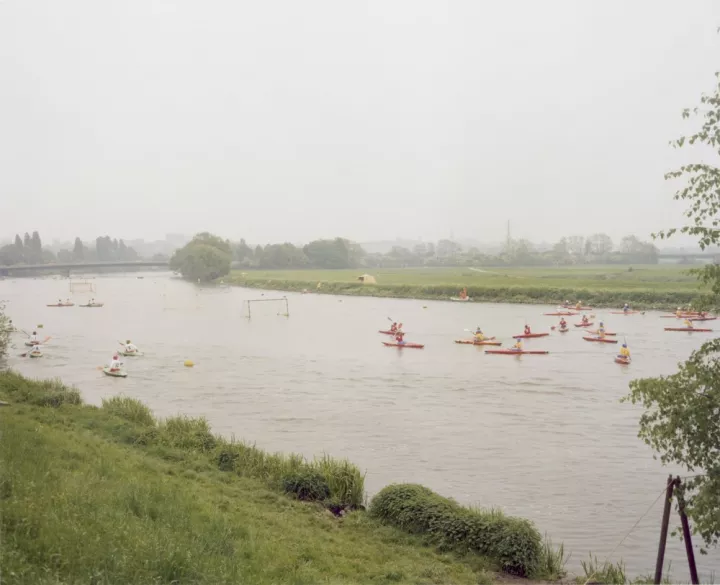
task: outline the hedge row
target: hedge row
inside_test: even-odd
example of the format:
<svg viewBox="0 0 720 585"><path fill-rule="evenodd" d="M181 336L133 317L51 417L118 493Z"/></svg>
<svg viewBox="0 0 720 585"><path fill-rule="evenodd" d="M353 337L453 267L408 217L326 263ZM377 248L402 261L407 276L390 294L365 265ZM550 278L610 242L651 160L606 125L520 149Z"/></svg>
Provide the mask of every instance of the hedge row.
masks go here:
<svg viewBox="0 0 720 585"><path fill-rule="evenodd" d="M673 309L696 302L701 291L656 291L651 289L615 290L592 290L568 287L497 286L493 287L467 287L469 297L475 302L492 302L538 304L557 304L567 299L576 300L582 298L582 302L599 308L608 307L620 308L626 302L638 309ZM446 300L457 295L457 285L363 285L358 283L326 282L320 289L316 288L317 282L305 281L262 279L245 279L237 277L232 282L240 286L272 290L295 291L310 290L317 293L362 296Z"/></svg>
<svg viewBox="0 0 720 585"><path fill-rule="evenodd" d="M445 498L420 485L414 484L394 484L384 488L373 498L370 509L371 514L385 522L413 533L426 535L432 543L461 552L475 552L498 561L503 571L520 576L532 576L538 569L541 556L541 535L532 523L528 520L506 516L499 511L474 509L461 506L453 500Z"/></svg>

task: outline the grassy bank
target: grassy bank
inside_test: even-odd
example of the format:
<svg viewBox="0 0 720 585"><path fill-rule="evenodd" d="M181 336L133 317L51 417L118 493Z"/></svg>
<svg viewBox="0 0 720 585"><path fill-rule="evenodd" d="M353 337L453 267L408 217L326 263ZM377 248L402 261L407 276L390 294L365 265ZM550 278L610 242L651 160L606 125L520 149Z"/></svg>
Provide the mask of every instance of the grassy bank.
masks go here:
<svg viewBox="0 0 720 585"><path fill-rule="evenodd" d="M101 408L83 405L78 392L59 383L31 381L13 373L0 373L0 399L11 403L2 410L0 505L3 552L2 583L191 583L195 584L254 583L491 583L494 571L506 565L523 574L528 567L544 568L548 556L537 550L538 536L529 523L513 519L493 519L493 527L502 537L503 550L497 550L492 532L483 532L481 523L491 517L474 511L479 530L467 544L458 539L450 548L435 534L414 528L410 531L388 513L371 515L363 511L363 475L352 463L326 458L309 462L298 456L270 455L250 445L229 442L212 434L205 420L175 417L158 422L140 402L122 397L105 401ZM464 517L467 513L453 504L443 504ZM513 530L514 522L521 522L523 532ZM323 502L300 502L299 497ZM522 555L529 542L532 551Z"/></svg>
<svg viewBox="0 0 720 585"><path fill-rule="evenodd" d="M688 273L688 268L676 265L649 265L630 268L626 266L592 266L553 268L500 268L476 269L462 268L382 269L370 271L377 281L375 285L364 285L357 280L359 270L260 271L233 272L230 279L233 284L249 287L293 291L308 291L331 294L428 299L448 299L465 286L473 301L490 302L557 304L565 300L578 301L598 307L619 307L627 302L640 309L672 309L692 302L703 291L695 277Z"/></svg>

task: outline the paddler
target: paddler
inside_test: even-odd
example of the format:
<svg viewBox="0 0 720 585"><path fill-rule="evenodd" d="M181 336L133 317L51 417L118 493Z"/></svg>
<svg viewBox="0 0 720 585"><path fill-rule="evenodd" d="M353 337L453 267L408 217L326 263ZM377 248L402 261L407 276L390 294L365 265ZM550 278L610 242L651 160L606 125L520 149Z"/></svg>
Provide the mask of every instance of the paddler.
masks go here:
<svg viewBox="0 0 720 585"><path fill-rule="evenodd" d="M32 345L35 346L39 345L40 343L39 339L35 330L32 334L29 340Z"/></svg>
<svg viewBox="0 0 720 585"><path fill-rule="evenodd" d="M397 344L401 345L405 344L404 337L404 331L403 333L399 327L397 331L396 330L395 340Z"/></svg>
<svg viewBox="0 0 720 585"><path fill-rule="evenodd" d="M28 356L37 356L42 355L42 353L38 345L34 345L30 351L28 352Z"/></svg>
<svg viewBox="0 0 720 585"><path fill-rule="evenodd" d="M567 324L566 320L562 317L559 324L560 328L563 329L567 328Z"/></svg>
<svg viewBox="0 0 720 585"><path fill-rule="evenodd" d="M683 313L680 307L678 307L675 314L677 318L681 318L683 315Z"/></svg>
<svg viewBox="0 0 720 585"><path fill-rule="evenodd" d="M523 347L522 340L520 339L516 339L516 343L511 347L511 351L522 351Z"/></svg>
<svg viewBox="0 0 720 585"><path fill-rule="evenodd" d="M630 358L630 351L627 345L627 343L623 343L623 344L620 350L618 357L621 358L629 360Z"/></svg>
<svg viewBox="0 0 720 585"><path fill-rule="evenodd" d="M623 311L624 313L628 313L630 311L630 307L628 303L625 303L623 307Z"/></svg>
<svg viewBox="0 0 720 585"><path fill-rule="evenodd" d="M474 336L474 341L477 342L482 342L486 339L480 327L478 326L475 331Z"/></svg>
<svg viewBox="0 0 720 585"><path fill-rule="evenodd" d="M600 322L597 332L598 337L602 339L604 339L606 335L604 323Z"/></svg>
<svg viewBox="0 0 720 585"><path fill-rule="evenodd" d="M403 323L399 323L397 327L396 332L401 333L404 335L404 332L402 331L403 325Z"/></svg>
<svg viewBox="0 0 720 585"><path fill-rule="evenodd" d="M529 325L526 324L524 328L524 333L525 335L529 335L531 334L531 330L529 326Z"/></svg>
<svg viewBox="0 0 720 585"><path fill-rule="evenodd" d="M122 364L117 353L115 353L112 358L109 368L110 372L115 372L119 371Z"/></svg>
<svg viewBox="0 0 720 585"><path fill-rule="evenodd" d="M138 349L130 340L126 340L125 347L125 349L126 353L137 353Z"/></svg>
<svg viewBox="0 0 720 585"><path fill-rule="evenodd" d="M694 324L693 323L689 318L685 318L684 323L684 324L688 329L692 329L694 328Z"/></svg>
<svg viewBox="0 0 720 585"><path fill-rule="evenodd" d="M582 309L582 303L579 299L576 305L575 304L575 309L579 311Z"/></svg>
<svg viewBox="0 0 720 585"><path fill-rule="evenodd" d="M581 322L583 326L589 326L589 322L590 323L588 318L587 315L583 315L582 317L582 321Z"/></svg>
<svg viewBox="0 0 720 585"><path fill-rule="evenodd" d="M393 332L393 333L397 331L398 327L398 326L397 322L393 322L390 328L390 331Z"/></svg>

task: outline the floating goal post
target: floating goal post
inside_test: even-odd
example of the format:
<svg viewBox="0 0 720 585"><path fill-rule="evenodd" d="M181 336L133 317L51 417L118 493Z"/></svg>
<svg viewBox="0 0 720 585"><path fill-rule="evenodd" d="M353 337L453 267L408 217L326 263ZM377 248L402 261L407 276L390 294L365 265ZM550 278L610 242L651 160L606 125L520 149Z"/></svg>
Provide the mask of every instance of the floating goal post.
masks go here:
<svg viewBox="0 0 720 585"><path fill-rule="evenodd" d="M70 293L92 293L96 292L94 283L87 280L81 281L71 281L69 284Z"/></svg>
<svg viewBox="0 0 720 585"><path fill-rule="evenodd" d="M285 307L284 313L278 311L277 315L282 316L289 317L289 305L287 297L280 298L254 299L246 300L247 312L246 316L249 320L251 317L251 307L252 303L267 302L277 302L284 303Z"/></svg>

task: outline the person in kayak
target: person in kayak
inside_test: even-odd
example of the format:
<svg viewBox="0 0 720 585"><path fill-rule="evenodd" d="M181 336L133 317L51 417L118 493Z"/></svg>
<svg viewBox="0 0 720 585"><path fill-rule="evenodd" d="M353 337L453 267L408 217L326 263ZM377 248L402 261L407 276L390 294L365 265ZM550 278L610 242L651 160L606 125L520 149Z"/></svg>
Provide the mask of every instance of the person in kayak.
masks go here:
<svg viewBox="0 0 720 585"><path fill-rule="evenodd" d="M690 318L685 318L684 321L684 325L689 329L693 329L694 327L694 325Z"/></svg>
<svg viewBox="0 0 720 585"><path fill-rule="evenodd" d="M35 346L39 345L40 343L39 339L35 330L32 334L29 340L32 345Z"/></svg>
<svg viewBox="0 0 720 585"><path fill-rule="evenodd" d="M396 332L400 333L404 335L404 332L402 331L403 325L403 323L399 323L397 327Z"/></svg>
<svg viewBox="0 0 720 585"><path fill-rule="evenodd" d="M404 337L404 332L400 330L400 328L397 329L395 336L395 340L397 344L401 345L405 344Z"/></svg>
<svg viewBox="0 0 720 585"><path fill-rule="evenodd" d="M627 345L627 343L623 343L623 344L617 357L629 360L630 358L630 351Z"/></svg>
<svg viewBox="0 0 720 585"><path fill-rule="evenodd" d="M604 339L606 335L604 324L603 322L600 322L597 332L597 334L600 339Z"/></svg>
<svg viewBox="0 0 720 585"><path fill-rule="evenodd" d="M139 351L137 347L130 340L126 340L125 347L126 354L127 353L136 353Z"/></svg>
<svg viewBox="0 0 720 585"><path fill-rule="evenodd" d="M40 350L39 345L34 345L30 351L28 352L28 356L38 356L43 354Z"/></svg>
<svg viewBox="0 0 720 585"><path fill-rule="evenodd" d="M675 313L675 314L677 318L681 318L683 315L683 313L680 307L678 307Z"/></svg>
<svg viewBox="0 0 720 585"><path fill-rule="evenodd" d="M579 311L580 310L582 309L582 303L579 299L575 306L575 309Z"/></svg>
<svg viewBox="0 0 720 585"><path fill-rule="evenodd" d="M109 370L112 372L116 372L120 370L120 367L122 364L117 353L115 353L112 358L111 362L109 366Z"/></svg>
<svg viewBox="0 0 720 585"><path fill-rule="evenodd" d="M531 334L531 330L529 326L529 325L526 324L524 328L524 333L525 335L529 335Z"/></svg>
<svg viewBox="0 0 720 585"><path fill-rule="evenodd" d="M582 317L582 321L581 322L583 326L589 326L589 322L590 323L588 318L587 315L583 315Z"/></svg>
<svg viewBox="0 0 720 585"><path fill-rule="evenodd" d="M622 310L623 310L624 313L626 313L630 312L630 307L628 303L625 303Z"/></svg>
<svg viewBox="0 0 720 585"><path fill-rule="evenodd" d="M511 347L511 351L522 351L523 347L522 340L520 339L516 339L516 343Z"/></svg>
<svg viewBox="0 0 720 585"><path fill-rule="evenodd" d="M480 327L478 326L475 331L474 336L474 341L477 342L482 342L486 339Z"/></svg>
<svg viewBox="0 0 720 585"><path fill-rule="evenodd" d="M564 317L562 317L559 324L561 330L562 329L566 329L567 327L567 323Z"/></svg>
<svg viewBox="0 0 720 585"><path fill-rule="evenodd" d="M390 328L390 331L393 332L393 333L397 331L398 327L398 326L397 322L393 322Z"/></svg>

